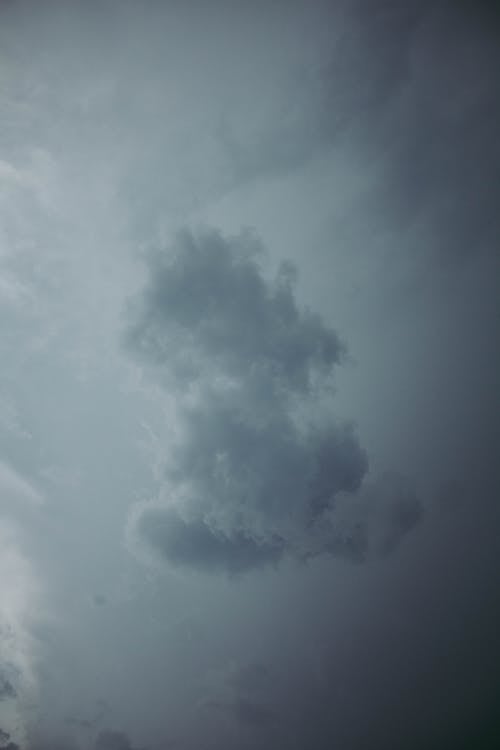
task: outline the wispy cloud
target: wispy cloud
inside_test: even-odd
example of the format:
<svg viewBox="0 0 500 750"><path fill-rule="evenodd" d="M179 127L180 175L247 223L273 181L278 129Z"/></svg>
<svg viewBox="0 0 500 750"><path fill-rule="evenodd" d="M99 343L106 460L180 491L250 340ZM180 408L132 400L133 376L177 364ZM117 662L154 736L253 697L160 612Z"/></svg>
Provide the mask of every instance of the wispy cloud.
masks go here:
<svg viewBox="0 0 500 750"><path fill-rule="evenodd" d="M35 505L41 505L44 501L43 494L29 481L17 472L5 462L0 461L0 496L3 504L11 499L17 500L18 499L26 501Z"/></svg>

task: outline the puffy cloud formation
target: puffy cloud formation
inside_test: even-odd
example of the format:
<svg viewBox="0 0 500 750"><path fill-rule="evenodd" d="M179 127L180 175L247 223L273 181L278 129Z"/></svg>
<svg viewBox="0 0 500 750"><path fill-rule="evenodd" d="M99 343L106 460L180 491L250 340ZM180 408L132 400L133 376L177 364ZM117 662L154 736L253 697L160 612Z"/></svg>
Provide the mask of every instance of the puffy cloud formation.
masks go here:
<svg viewBox="0 0 500 750"><path fill-rule="evenodd" d="M135 510L135 528L143 538L170 563L235 572L278 561L285 553L303 559L325 552L363 559L369 546L365 536L370 533L366 520L356 519L353 527L337 526L333 512L337 497L358 492L367 469L367 458L351 426L337 424L330 412L333 370L341 361L345 350L336 333L316 314L298 307L294 294L295 269L284 263L270 282L264 277L260 262L262 248L250 233L227 239L212 230L195 236L185 230L169 251L149 254L149 280L142 294L131 303L125 341L130 351L155 374L176 403L178 426L176 438L168 453L160 498ZM381 518L390 529L388 539L407 531L419 514L405 514L406 498L399 511L398 498L393 509Z"/></svg>
<svg viewBox="0 0 500 750"><path fill-rule="evenodd" d="M270 284L263 278L258 261L263 252L262 246L249 231L227 241L214 231L205 233L197 239L189 231L179 234L173 254L150 253L150 282L142 297L136 320L128 332L128 342L148 363L164 366L183 381L205 378L208 368L221 377L239 379L234 384L250 395L251 388L267 386L275 392L281 387L288 392L304 392L309 390L315 377L328 377L343 353L343 347L334 331L325 326L319 316L297 308L293 293L296 271L290 263L282 264L275 280Z"/></svg>

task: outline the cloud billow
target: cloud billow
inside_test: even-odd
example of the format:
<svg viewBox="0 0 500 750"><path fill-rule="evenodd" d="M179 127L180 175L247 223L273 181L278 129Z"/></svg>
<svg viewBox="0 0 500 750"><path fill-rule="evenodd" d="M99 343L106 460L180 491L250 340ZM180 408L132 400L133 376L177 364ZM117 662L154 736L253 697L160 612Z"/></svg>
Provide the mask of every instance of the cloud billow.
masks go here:
<svg viewBox="0 0 500 750"><path fill-rule="evenodd" d="M9 679L4 675L0 671L0 702L8 699L12 699L17 697L17 692Z"/></svg>
<svg viewBox="0 0 500 750"><path fill-rule="evenodd" d="M303 559L325 552L352 557L352 533L349 529L349 544L341 546L333 512L337 497L358 493L369 465L352 426L335 422L330 411L333 371L342 360L346 347L317 314L299 309L294 294L295 271L291 265L283 264L272 281L265 280L259 261L263 249L249 233L226 239L213 230L195 236L187 231L177 236L175 245L166 252L156 252L149 257L149 280L141 295L131 302L124 345L175 397L179 420L178 433L165 461L164 480L158 499L141 506L135 517L135 530L171 564L234 572L277 562L286 554ZM358 557L363 557L366 541L363 535Z"/></svg>
<svg viewBox="0 0 500 750"><path fill-rule="evenodd" d="M222 375L240 377L248 386L248 370L255 377L262 376L275 386L282 385L295 392L308 390L315 374L327 376L342 357L343 346L334 331L325 326L318 316L308 311L298 311L293 294L294 266L286 263L282 265L273 283L267 283L260 271L258 261L263 249L249 232L228 242L215 232L207 232L198 241L187 231L178 235L177 248L172 258L167 252L150 254L150 282L141 299L141 308L127 335L128 344L150 364L165 366L185 380L201 377L199 367L216 366Z"/></svg>

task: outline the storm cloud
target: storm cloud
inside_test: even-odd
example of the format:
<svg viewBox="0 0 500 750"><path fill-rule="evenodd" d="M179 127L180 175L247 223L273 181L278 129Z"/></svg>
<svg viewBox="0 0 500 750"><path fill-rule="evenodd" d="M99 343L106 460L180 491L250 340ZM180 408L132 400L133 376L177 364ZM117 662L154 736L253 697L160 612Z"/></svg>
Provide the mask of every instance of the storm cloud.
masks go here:
<svg viewBox="0 0 500 750"><path fill-rule="evenodd" d="M500 664L498 431L498 241L500 16L492 3L469 0L290 0L283 2L177 2L12 0L0 4L0 745L9 750L277 750L361 750L464 747L500 746L497 713Z"/></svg>
<svg viewBox="0 0 500 750"><path fill-rule="evenodd" d="M20 750L19 746L16 743L10 742L10 734L2 729L0 727L0 747L4 750Z"/></svg>
<svg viewBox="0 0 500 750"><path fill-rule="evenodd" d="M17 694L16 690L12 684L9 679L0 673L0 701L2 701L11 698L15 698Z"/></svg>
<svg viewBox="0 0 500 750"><path fill-rule="evenodd" d="M371 542L370 511L352 520L335 518L336 499L341 493L350 497L360 489L369 464L352 425L336 422L332 413L333 375L347 351L338 336L317 314L298 306L294 292L296 272L292 264L282 263L273 280L267 280L262 269L263 247L250 232L227 238L206 229L197 235L184 230L169 249L149 255L149 280L141 295L129 305L129 326L124 340L128 349L176 397L179 422L178 436L165 460L164 481L159 498L142 508L136 518L137 531L170 562L212 570L225 569L234 572L277 561L286 554L303 559L325 552L362 560ZM404 494L393 499L393 510L382 520L387 550L419 520L418 501L408 513Z"/></svg>
<svg viewBox="0 0 500 750"><path fill-rule="evenodd" d="M500 66L498 10L493 3L477 3L473 14L469 3L450 2L401 2L393 0L382 3L357 2L332 8L331 23L339 25L340 33L334 36L321 64L308 68L290 85L288 105L271 127L264 127L239 142L235 133L224 130L221 138L233 166L235 182L246 182L289 174L316 160L328 158L334 151L349 152L368 169L365 188L352 210L377 232L402 229L416 235L413 252L444 263L496 252L499 225L495 187L498 182L500 111L497 89L497 72ZM351 242L359 243L358 224L346 215L341 225L349 231Z"/></svg>
<svg viewBox="0 0 500 750"><path fill-rule="evenodd" d="M100 731L92 744L93 750L146 750L146 748L134 748L127 734L117 730L105 729ZM80 746L77 740L72 737L57 737L45 736L33 738L28 744L27 750L77 750ZM8 745L6 749L7 750L12 746Z"/></svg>
<svg viewBox="0 0 500 750"><path fill-rule="evenodd" d="M110 730L104 730L100 732L95 744L95 750L134 750L127 735L122 732Z"/></svg>

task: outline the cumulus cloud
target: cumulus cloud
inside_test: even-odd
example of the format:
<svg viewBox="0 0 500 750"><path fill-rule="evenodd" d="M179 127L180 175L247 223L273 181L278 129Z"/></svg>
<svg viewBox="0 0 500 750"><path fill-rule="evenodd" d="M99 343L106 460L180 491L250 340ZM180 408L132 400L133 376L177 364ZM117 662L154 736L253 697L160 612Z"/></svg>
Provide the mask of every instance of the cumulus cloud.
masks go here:
<svg viewBox="0 0 500 750"><path fill-rule="evenodd" d="M130 304L125 343L131 353L156 376L176 402L178 431L165 462L164 482L158 499L135 510L135 531L169 562L213 570L225 569L234 572L277 561L286 554L303 559L324 552L343 555L350 547L342 544L332 514L338 496L357 492L367 470L367 458L351 425L337 423L330 412L334 369L341 362L346 349L336 333L317 315L298 306L294 292L296 272L290 264L282 264L273 280L265 279L261 263L263 248L249 232L228 239L211 230L195 236L187 231L180 234L170 251L152 253L149 258L149 280L141 295ZM390 527L404 533L407 529L388 518Z"/></svg>
<svg viewBox="0 0 500 750"><path fill-rule="evenodd" d="M178 236L176 248L172 257L166 253L150 253L150 283L142 296L135 323L130 326L127 336L130 347L154 365L164 364L185 382L202 376L201 369L214 365L221 376L247 378L249 368L254 379L261 375L268 385L283 385L290 390L303 391L308 389L315 374L326 377L340 358L344 350L335 332L328 328L317 315L297 308L293 293L295 270L291 263L282 265L275 280L269 284L262 276L258 261L264 249L250 231L226 241L215 231L205 233L198 240L187 230Z"/></svg>

